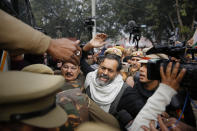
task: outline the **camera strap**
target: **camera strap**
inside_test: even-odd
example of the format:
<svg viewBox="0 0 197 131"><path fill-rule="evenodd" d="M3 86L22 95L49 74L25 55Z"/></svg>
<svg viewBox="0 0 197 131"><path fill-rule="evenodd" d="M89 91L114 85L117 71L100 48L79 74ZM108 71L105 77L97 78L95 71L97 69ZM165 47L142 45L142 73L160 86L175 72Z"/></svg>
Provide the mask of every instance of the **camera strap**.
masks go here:
<svg viewBox="0 0 197 131"><path fill-rule="evenodd" d="M197 105L195 103L191 98L190 96L189 98L190 100L195 109L197 109Z"/></svg>
<svg viewBox="0 0 197 131"><path fill-rule="evenodd" d="M189 96L189 93L187 93L187 95L185 99L184 105L182 109L182 111L178 119L178 121L177 119L174 125L176 126L179 122L181 119L184 112L185 108L187 104L188 98L191 100ZM169 127L167 128L169 129L174 128L171 126Z"/></svg>

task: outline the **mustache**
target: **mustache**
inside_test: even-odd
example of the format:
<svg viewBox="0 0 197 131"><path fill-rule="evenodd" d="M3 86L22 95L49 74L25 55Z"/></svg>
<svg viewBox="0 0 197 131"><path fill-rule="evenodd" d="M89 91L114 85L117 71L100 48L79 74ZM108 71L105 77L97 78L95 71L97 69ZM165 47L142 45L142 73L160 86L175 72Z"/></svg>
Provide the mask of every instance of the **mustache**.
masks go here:
<svg viewBox="0 0 197 131"><path fill-rule="evenodd" d="M136 64L132 64L131 67L137 68L139 66Z"/></svg>
<svg viewBox="0 0 197 131"><path fill-rule="evenodd" d="M109 79L109 76L104 74L100 74L99 77L102 77L106 79Z"/></svg>
<svg viewBox="0 0 197 131"><path fill-rule="evenodd" d="M64 74L67 76L74 76L70 73L68 72Z"/></svg>

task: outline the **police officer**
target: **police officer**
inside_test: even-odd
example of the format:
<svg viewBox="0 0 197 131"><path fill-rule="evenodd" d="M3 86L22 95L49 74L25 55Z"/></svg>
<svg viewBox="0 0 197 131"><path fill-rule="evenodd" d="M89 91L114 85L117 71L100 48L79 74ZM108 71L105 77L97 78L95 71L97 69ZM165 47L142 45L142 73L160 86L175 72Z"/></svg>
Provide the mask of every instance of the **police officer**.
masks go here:
<svg viewBox="0 0 197 131"><path fill-rule="evenodd" d="M60 76L55 76L43 74L39 74L26 72L13 71L11 72L4 72L0 73L0 81L1 85L0 92L0 131L7 130L37 130L46 129L50 128L55 130L66 122L67 118L67 115L63 109L58 105L56 105L56 99L55 97L56 93L63 84L64 82L64 78Z"/></svg>

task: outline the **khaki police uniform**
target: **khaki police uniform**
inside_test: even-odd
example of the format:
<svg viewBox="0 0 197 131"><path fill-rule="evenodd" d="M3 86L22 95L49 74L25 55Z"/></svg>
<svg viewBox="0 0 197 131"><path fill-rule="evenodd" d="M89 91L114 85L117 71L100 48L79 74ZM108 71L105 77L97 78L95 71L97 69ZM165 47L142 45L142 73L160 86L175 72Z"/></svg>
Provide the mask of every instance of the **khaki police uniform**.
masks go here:
<svg viewBox="0 0 197 131"><path fill-rule="evenodd" d="M16 53L27 53L25 52L36 54L43 54L47 50L51 40L51 38L38 31L34 29L28 25L19 20L3 11L4 10L0 10L0 48L5 50L8 49Z"/></svg>
<svg viewBox="0 0 197 131"><path fill-rule="evenodd" d="M54 73L54 71L49 67L43 64L34 64L27 66L22 69L21 71L30 72L44 74L49 74L53 75Z"/></svg>

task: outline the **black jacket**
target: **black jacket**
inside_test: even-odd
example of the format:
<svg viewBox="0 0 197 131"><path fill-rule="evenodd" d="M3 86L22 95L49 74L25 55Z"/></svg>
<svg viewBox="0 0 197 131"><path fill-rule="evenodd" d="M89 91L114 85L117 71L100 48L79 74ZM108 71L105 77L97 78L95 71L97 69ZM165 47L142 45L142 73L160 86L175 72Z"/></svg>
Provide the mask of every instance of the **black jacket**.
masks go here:
<svg viewBox="0 0 197 131"><path fill-rule="evenodd" d="M147 90L144 88L143 89L143 84L138 81L140 80L136 80L133 88L129 87L131 88L128 87L123 94L118 106L117 109L118 112L124 111L125 112L119 115L123 115L118 117L121 119L119 119L120 125L121 123L123 127L129 122L136 117L139 112L147 102L148 98L152 96L155 90L151 91ZM185 95L184 93L178 93L177 95L172 98L170 105L166 107L166 112L173 116L171 117L177 117L179 116L175 116L177 108L178 109L182 109L184 101ZM195 120L193 112L191 106L188 101L188 103L185 109L184 116L184 121L188 124L195 127ZM125 118L126 116L128 118ZM121 117L125 117L123 118ZM125 115L126 114L128 115Z"/></svg>
<svg viewBox="0 0 197 131"><path fill-rule="evenodd" d="M127 88L123 94L122 98L120 100L119 104L117 108L118 111L125 110L131 115L132 119L134 119L138 113L146 103L147 99L151 96L153 95L154 91L150 91L145 89L141 83L137 80L136 82L135 80L135 84L133 88L129 87Z"/></svg>

